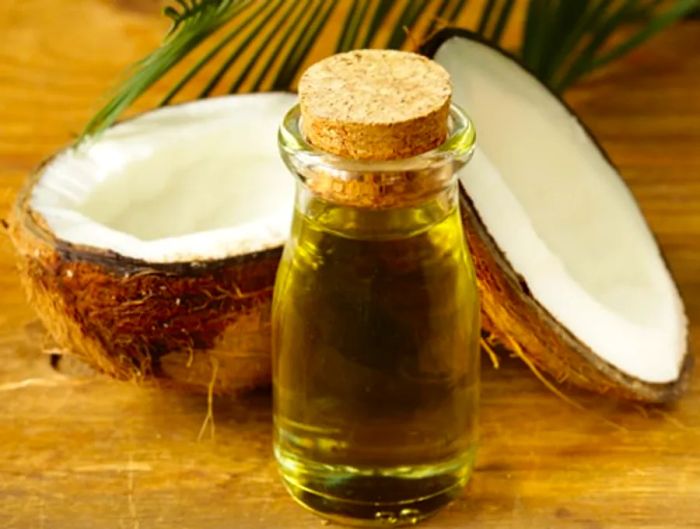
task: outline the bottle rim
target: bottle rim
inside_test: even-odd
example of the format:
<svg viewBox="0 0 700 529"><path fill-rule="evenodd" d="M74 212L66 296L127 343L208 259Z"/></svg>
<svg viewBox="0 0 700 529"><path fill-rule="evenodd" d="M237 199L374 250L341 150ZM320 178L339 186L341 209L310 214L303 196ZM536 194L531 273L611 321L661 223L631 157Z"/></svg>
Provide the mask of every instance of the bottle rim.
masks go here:
<svg viewBox="0 0 700 529"><path fill-rule="evenodd" d="M289 168L303 179L309 170L323 170L328 174L332 173L335 178L350 180L372 173L378 173L388 176L392 173L404 175L408 172L442 169L449 165L455 172L469 161L474 151L476 143L476 132L473 124L464 111L453 102L450 107L447 137L443 143L435 148L412 157L390 160L360 160L344 158L321 150L309 144L302 132L302 121L300 105L296 104L286 114L279 129L278 140L280 151L283 159Z"/></svg>

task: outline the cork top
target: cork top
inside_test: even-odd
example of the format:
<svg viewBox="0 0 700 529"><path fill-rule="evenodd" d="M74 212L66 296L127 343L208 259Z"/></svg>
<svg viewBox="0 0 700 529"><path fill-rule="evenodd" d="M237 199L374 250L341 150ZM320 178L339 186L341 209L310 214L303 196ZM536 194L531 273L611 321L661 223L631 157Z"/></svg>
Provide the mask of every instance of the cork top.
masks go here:
<svg viewBox="0 0 700 529"><path fill-rule="evenodd" d="M301 77L299 91L303 133L309 143L319 149L346 158L360 160L388 160L406 158L434 149L444 142L447 135L451 93L450 75L437 63L417 54L392 50L357 50L329 57L311 66Z"/></svg>

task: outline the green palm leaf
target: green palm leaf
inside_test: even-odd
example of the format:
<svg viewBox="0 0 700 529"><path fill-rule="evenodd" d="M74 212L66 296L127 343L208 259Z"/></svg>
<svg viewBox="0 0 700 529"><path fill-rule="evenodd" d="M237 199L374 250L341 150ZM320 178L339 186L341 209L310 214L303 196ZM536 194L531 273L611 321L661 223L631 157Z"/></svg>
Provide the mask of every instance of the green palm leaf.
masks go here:
<svg viewBox="0 0 700 529"><path fill-rule="evenodd" d="M700 0L678 0L670 3L656 0L504 0L467 1L463 0L175 0L163 11L173 23L162 45L127 71L127 78L115 89L106 105L87 124L82 137L96 134L111 124L139 97L176 66L194 54L199 54L190 67L173 83L160 105L171 103L189 85L200 86L199 97L206 97L218 90L226 76L231 77L227 92L291 89L301 69L312 54L322 55L365 47L414 48L441 26L455 25L463 13L470 9L479 9L476 30L485 40L499 44L518 4L526 11L522 40L515 52L537 76L556 91L561 92L586 74L615 60L699 6ZM208 65L218 65L213 73L202 82L200 78ZM315 50L319 42L334 41L334 49ZM635 29L623 39L612 39L630 25ZM332 38L321 39L324 32Z"/></svg>

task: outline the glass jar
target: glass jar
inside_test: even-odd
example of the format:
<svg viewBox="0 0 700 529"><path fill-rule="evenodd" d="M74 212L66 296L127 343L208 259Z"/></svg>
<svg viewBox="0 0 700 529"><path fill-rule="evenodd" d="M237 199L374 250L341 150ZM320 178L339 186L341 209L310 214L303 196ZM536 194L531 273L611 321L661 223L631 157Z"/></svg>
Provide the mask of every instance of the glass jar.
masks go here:
<svg viewBox="0 0 700 529"><path fill-rule="evenodd" d="M463 234L459 209L456 170L469 160L474 147L475 131L461 109L451 106L449 136L440 147L415 157L388 161L353 161L314 149L301 134L298 105L286 115L279 136L282 158L298 180L291 237L286 244L277 277L273 301L274 451L285 483L296 501L323 516L346 523L377 525L415 523L456 497L470 476L474 458L479 387L479 303L474 271Z"/></svg>

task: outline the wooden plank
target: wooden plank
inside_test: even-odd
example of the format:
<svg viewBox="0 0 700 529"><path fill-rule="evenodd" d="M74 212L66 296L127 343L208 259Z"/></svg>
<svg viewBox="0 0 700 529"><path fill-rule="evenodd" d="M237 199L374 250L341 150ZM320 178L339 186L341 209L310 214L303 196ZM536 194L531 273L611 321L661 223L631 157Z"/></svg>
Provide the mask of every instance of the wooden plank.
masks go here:
<svg viewBox="0 0 700 529"><path fill-rule="evenodd" d="M52 369L42 350L42 335L18 285L8 240L0 238L0 528L231 528L319 528L323 523L293 504L277 479L270 451L270 412L268 391L262 390L240 399L215 400L215 437L208 428L197 441L206 413L206 399L162 389L123 384L92 376L62 376ZM590 411L582 413L550 394L516 359L506 359L500 370L484 367L482 443L474 480L460 499L422 527L431 528L688 528L700 526L700 391L697 379L689 395L675 406L646 409L571 390L567 392ZM693 349L700 348L700 54L700 22L686 22L579 87L568 96L617 163L659 238L687 303ZM107 0L8 0L0 6L0 214L4 214L26 172L78 132L108 85L126 65L157 44L165 25L151 2ZM140 103L143 108L153 103L155 96Z"/></svg>

